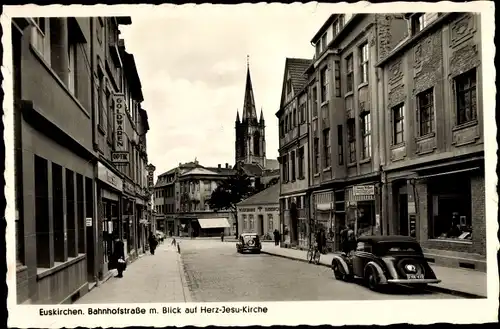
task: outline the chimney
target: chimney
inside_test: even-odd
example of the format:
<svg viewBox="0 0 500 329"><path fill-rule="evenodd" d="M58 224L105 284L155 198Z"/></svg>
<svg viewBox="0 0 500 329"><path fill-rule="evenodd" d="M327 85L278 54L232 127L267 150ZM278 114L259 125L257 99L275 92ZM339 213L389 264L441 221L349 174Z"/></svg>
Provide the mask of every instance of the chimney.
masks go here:
<svg viewBox="0 0 500 329"><path fill-rule="evenodd" d="M227 163L225 163L225 168L228 169L229 168L229 164Z"/></svg>
<svg viewBox="0 0 500 329"><path fill-rule="evenodd" d="M218 164L218 169L221 169L221 164Z"/></svg>

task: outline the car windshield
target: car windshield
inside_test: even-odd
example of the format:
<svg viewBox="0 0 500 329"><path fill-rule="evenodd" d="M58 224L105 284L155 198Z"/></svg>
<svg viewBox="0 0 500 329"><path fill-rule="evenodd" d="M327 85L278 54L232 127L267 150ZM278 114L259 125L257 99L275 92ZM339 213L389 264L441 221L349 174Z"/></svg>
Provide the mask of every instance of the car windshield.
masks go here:
<svg viewBox="0 0 500 329"><path fill-rule="evenodd" d="M259 237L256 235L245 235L247 236L242 236L243 238L244 243L246 243L253 240L253 241L257 242L259 241Z"/></svg>
<svg viewBox="0 0 500 329"><path fill-rule="evenodd" d="M376 248L378 254L390 254L407 253L422 254L422 250L418 243L410 242L379 242Z"/></svg>

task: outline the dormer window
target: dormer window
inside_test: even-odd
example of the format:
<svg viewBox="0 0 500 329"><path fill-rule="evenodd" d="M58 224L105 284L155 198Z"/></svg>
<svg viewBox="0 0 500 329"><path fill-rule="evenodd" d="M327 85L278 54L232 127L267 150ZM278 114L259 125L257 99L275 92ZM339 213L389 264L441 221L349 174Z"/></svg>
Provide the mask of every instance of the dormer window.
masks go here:
<svg viewBox="0 0 500 329"><path fill-rule="evenodd" d="M327 33L325 32L321 38L321 52L322 52L326 49L327 45Z"/></svg>

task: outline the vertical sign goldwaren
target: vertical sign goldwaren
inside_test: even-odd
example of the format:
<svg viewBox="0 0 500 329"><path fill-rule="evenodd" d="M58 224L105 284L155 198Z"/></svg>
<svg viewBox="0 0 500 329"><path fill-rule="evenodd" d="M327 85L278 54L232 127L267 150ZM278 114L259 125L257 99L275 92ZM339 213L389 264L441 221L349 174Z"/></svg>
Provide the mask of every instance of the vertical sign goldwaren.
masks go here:
<svg viewBox="0 0 500 329"><path fill-rule="evenodd" d="M125 99L124 94L116 94L112 97L114 98L115 122L115 152L127 152L125 145L124 138L124 129L125 107Z"/></svg>

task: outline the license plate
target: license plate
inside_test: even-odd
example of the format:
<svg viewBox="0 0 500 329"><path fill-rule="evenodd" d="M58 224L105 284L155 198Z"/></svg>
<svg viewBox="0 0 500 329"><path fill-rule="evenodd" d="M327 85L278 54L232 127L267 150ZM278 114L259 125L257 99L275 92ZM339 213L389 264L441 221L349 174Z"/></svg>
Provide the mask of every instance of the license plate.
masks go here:
<svg viewBox="0 0 500 329"><path fill-rule="evenodd" d="M424 275L422 274L408 274L407 277L409 279L424 279Z"/></svg>

